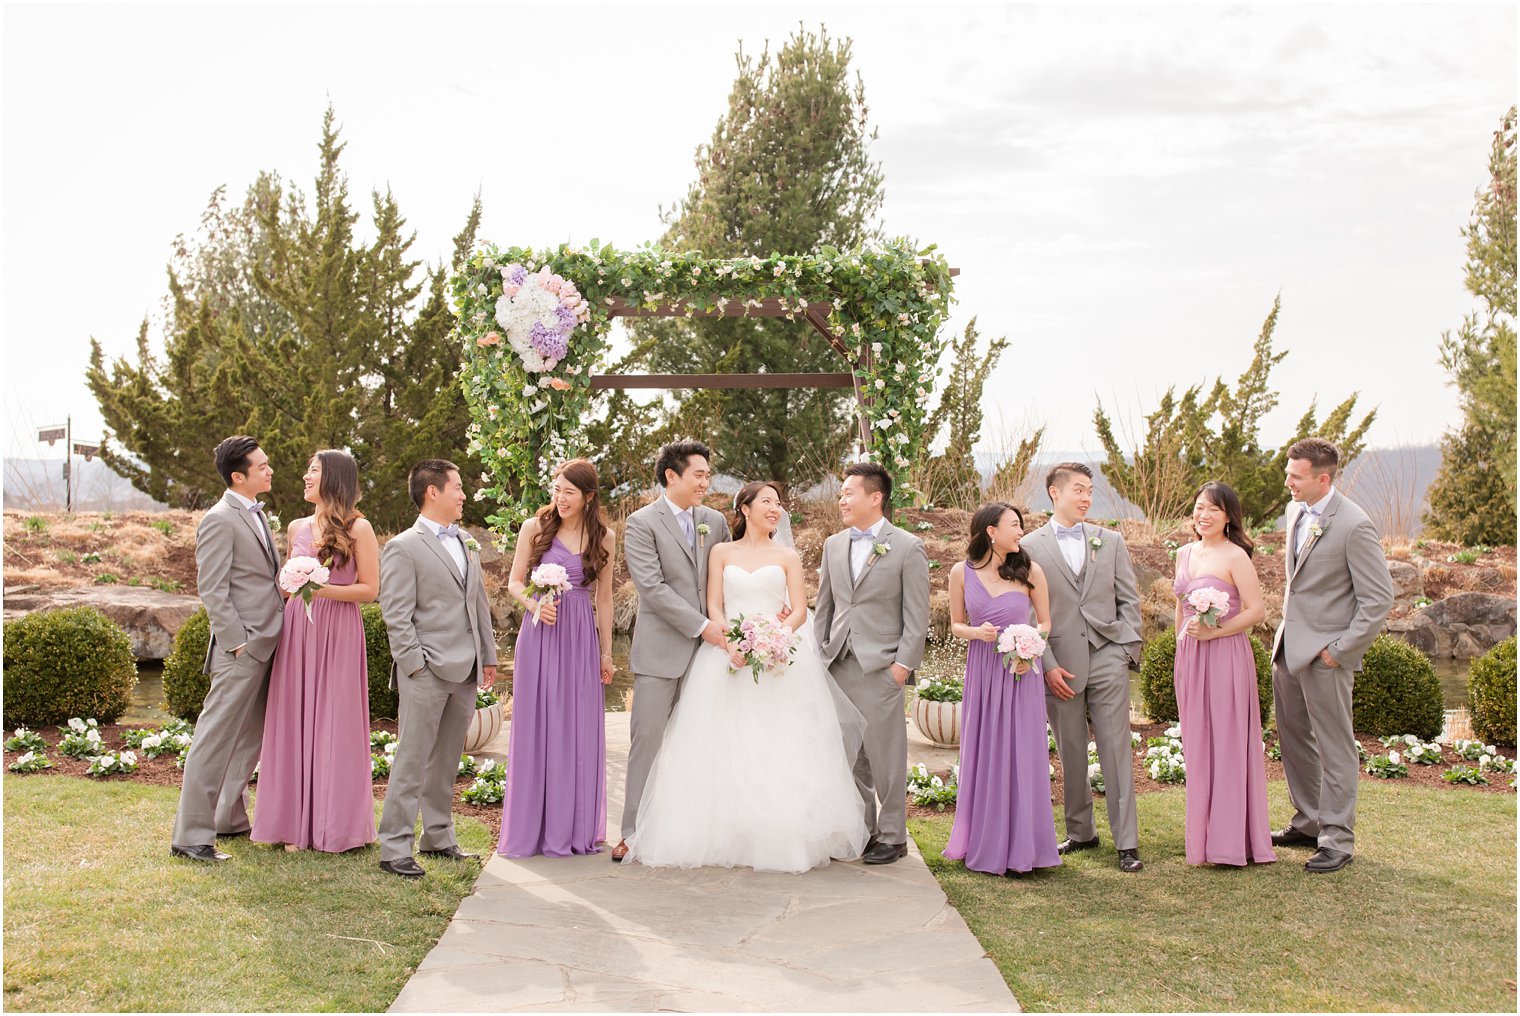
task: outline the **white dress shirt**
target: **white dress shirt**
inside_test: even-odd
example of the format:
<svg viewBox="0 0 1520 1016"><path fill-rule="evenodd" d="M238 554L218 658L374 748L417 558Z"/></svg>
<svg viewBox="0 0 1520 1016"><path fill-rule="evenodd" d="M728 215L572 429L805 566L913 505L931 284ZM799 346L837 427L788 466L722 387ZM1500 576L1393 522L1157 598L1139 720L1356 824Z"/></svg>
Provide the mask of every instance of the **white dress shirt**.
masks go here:
<svg viewBox="0 0 1520 1016"><path fill-rule="evenodd" d="M1321 517L1330 500L1336 492L1333 484L1324 497L1312 505L1303 505L1295 519L1295 559L1300 555L1309 536L1309 531L1314 519ZM1301 521L1306 514L1310 517L1308 521Z"/></svg>
<svg viewBox="0 0 1520 1016"><path fill-rule="evenodd" d="M1073 574L1080 576L1086 560L1086 550L1085 527L1083 527L1084 540L1061 539L1058 535L1055 541L1058 549ZM1054 528L1057 524L1053 517L1050 524ZM1083 526L1083 522L1078 522L1077 526Z"/></svg>
<svg viewBox="0 0 1520 1016"><path fill-rule="evenodd" d="M678 528L681 528L684 536L685 530L680 521L683 516L690 521L692 529L692 537L691 544L694 555L703 552L701 542L696 537L694 508L683 509L670 500L668 496L662 496L668 509L672 513L676 520ZM693 638L699 638L709 623L705 618L695 631L687 633ZM705 612L706 606L704 602L701 609Z"/></svg>
<svg viewBox="0 0 1520 1016"><path fill-rule="evenodd" d="M872 548L885 523L884 516L868 529L872 536L871 540L856 540L851 542L851 557L852 579L858 581L871 555Z"/></svg>
<svg viewBox="0 0 1520 1016"><path fill-rule="evenodd" d="M420 520L425 524L433 535L444 548L454 562L461 577L466 575L466 557L464 548L461 538L443 539L438 535L444 527L425 516L419 516Z"/></svg>

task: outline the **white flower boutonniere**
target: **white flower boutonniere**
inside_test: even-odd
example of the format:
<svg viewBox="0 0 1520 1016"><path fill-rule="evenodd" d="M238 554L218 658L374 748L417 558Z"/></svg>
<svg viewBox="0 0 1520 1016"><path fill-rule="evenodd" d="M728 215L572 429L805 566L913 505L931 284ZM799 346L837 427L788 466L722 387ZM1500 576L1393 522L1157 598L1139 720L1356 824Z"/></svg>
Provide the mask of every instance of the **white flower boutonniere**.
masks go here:
<svg viewBox="0 0 1520 1016"><path fill-rule="evenodd" d="M695 528L698 535L699 544L699 548L705 546L705 537L711 533L711 527L708 523L703 522L696 524Z"/></svg>
<svg viewBox="0 0 1520 1016"><path fill-rule="evenodd" d="M463 543L469 552L479 553L481 549L479 542L467 534L463 536Z"/></svg>
<svg viewBox="0 0 1520 1016"><path fill-rule="evenodd" d="M891 546L889 542L873 542L871 550L873 558L879 558L884 556L891 551Z"/></svg>
<svg viewBox="0 0 1520 1016"><path fill-rule="evenodd" d="M1325 529L1319 522L1311 522L1309 526L1309 533L1311 538L1317 539L1323 536Z"/></svg>
<svg viewBox="0 0 1520 1016"><path fill-rule="evenodd" d="M265 514L266 521L273 533L281 532L282 522L278 515L267 511L263 514Z"/></svg>
<svg viewBox="0 0 1520 1016"><path fill-rule="evenodd" d="M1099 537L1093 537L1088 540L1091 549L1090 554L1090 561L1095 561L1098 550L1104 545L1104 541Z"/></svg>

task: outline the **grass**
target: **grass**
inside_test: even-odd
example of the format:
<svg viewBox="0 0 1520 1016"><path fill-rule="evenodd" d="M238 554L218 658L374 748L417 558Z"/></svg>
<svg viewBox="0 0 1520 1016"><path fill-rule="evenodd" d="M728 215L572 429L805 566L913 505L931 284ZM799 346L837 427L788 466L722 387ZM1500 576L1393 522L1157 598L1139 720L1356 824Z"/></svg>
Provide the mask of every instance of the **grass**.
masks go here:
<svg viewBox="0 0 1520 1016"><path fill-rule="evenodd" d="M1311 876L1301 868L1308 850L1280 848L1278 864L1241 870L1187 866L1183 854L1184 792L1179 789L1139 795L1140 843L1146 871L1132 876L1117 871L1101 800L1096 807L1104 849L1072 855L1061 868L1015 880L986 876L940 857L951 827L951 815L910 820L910 831L946 893L991 956L1022 1006L1033 1011L1388 1011L1515 1011L1516 999L1516 798L1364 784L1360 786L1356 862L1335 876ZM1269 784L1273 816L1280 819L1290 813L1284 783Z"/></svg>
<svg viewBox="0 0 1520 1016"><path fill-rule="evenodd" d="M479 864L419 858L430 874L416 883L379 872L375 846L342 855L286 852L242 839L219 841L234 860L211 868L171 858L167 847L179 790L121 781L98 782L58 777L8 777L2 781L6 827L4 854L4 1008L13 1011L381 1011L387 1008L473 886ZM464 850L491 850L485 826L460 817L457 827Z"/></svg>

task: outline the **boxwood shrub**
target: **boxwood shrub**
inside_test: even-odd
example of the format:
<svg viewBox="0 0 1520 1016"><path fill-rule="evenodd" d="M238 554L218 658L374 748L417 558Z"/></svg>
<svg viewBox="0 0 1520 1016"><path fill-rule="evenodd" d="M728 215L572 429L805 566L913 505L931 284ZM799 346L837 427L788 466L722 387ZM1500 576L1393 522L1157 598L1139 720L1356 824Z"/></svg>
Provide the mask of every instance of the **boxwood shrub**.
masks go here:
<svg viewBox="0 0 1520 1016"><path fill-rule="evenodd" d="M35 612L5 623L3 659L4 725L36 727L61 723L72 717L94 718L103 723L113 723L128 707L138 677L130 638L123 629L94 607L85 606Z"/></svg>

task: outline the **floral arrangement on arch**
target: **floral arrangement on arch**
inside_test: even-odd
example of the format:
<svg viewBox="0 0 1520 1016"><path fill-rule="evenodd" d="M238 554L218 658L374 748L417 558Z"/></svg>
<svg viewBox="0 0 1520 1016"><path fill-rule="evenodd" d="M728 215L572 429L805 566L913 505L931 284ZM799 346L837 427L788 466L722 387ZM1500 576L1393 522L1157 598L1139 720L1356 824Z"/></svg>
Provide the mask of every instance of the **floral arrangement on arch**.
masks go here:
<svg viewBox="0 0 1520 1016"><path fill-rule="evenodd" d="M541 249L482 245L472 252L449 280L458 341L465 355L460 378L470 412L469 448L486 466L476 497L498 505L487 519L506 545L525 518L545 503L554 468L568 458L597 451L584 446L584 424L592 409L591 377L608 349L613 306L619 301L647 312L671 306L688 315L746 316L771 298L778 301L788 320L799 320L820 302L828 304L828 326L845 348L868 426L867 458L883 463L894 476L894 501L908 505L917 497L907 477L912 464L925 452L924 423L946 341L939 333L953 297L950 270L943 256L902 239L841 251L826 245L809 254L711 258L698 251L674 252L650 245L625 253L594 239L586 246L565 245ZM800 324L797 341L823 341Z"/></svg>

